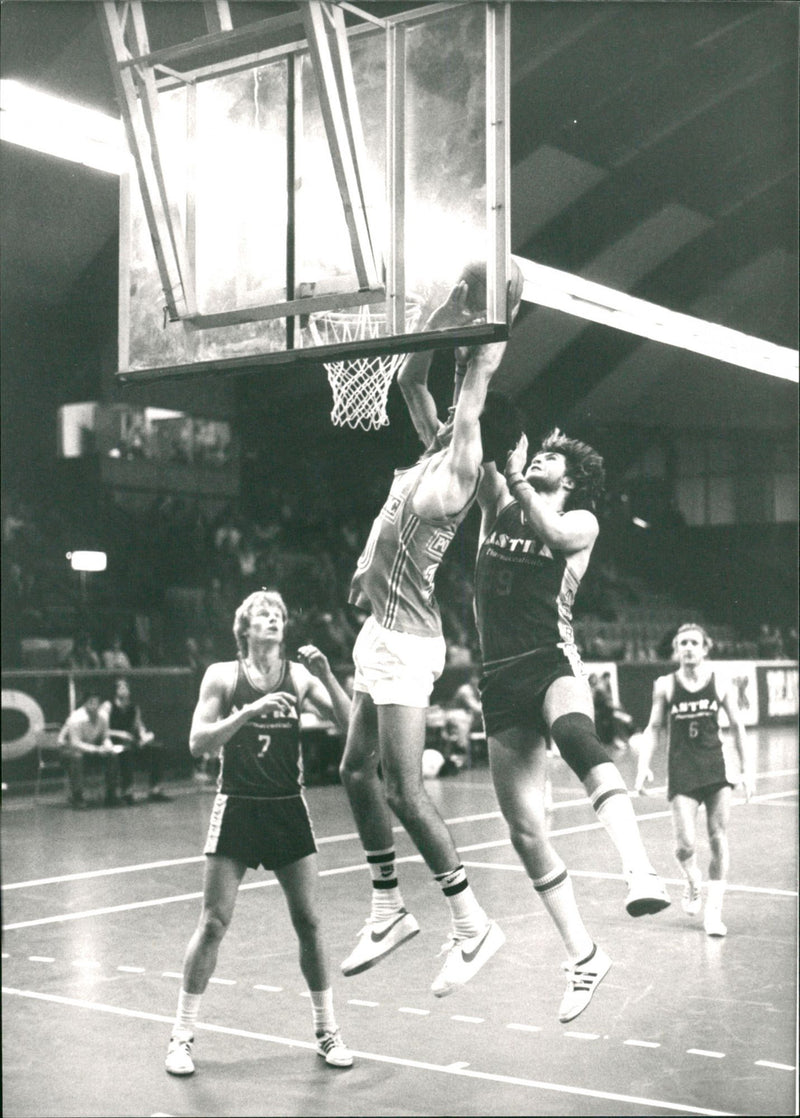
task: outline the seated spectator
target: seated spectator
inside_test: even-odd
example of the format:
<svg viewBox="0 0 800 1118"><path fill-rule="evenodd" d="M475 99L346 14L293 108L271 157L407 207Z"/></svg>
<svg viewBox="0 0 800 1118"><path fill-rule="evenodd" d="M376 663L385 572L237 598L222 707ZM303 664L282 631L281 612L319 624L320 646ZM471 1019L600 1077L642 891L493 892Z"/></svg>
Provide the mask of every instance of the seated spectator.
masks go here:
<svg viewBox="0 0 800 1118"><path fill-rule="evenodd" d="M136 763L139 757L144 757L147 766L149 782L148 801L153 802L170 802L172 798L164 793L162 788L164 748L153 733L147 730L141 718L140 708L132 700L130 688L126 679L120 678L115 681L114 699L102 705L101 712L108 722L108 736L112 743L122 748L119 759L120 794L122 802L131 805L135 802L133 791Z"/></svg>
<svg viewBox="0 0 800 1118"><path fill-rule="evenodd" d="M84 632L77 635L73 643L72 650L68 653L63 666L73 669L99 669L101 665L100 657L93 647L89 633Z"/></svg>
<svg viewBox="0 0 800 1118"><path fill-rule="evenodd" d="M100 697L96 690L88 690L82 702L67 718L58 736L62 762L67 772L69 787L69 802L74 809L83 809L88 806L84 793L84 756L89 755L101 755L104 762L105 806L114 806L120 802L116 794L116 787L119 775L119 765L118 750L109 739L107 719L100 709Z"/></svg>
<svg viewBox="0 0 800 1118"><path fill-rule="evenodd" d="M111 647L102 652L102 662L104 669L112 671L125 671L130 670L132 666L129 657L122 647L121 637L117 634L112 637Z"/></svg>

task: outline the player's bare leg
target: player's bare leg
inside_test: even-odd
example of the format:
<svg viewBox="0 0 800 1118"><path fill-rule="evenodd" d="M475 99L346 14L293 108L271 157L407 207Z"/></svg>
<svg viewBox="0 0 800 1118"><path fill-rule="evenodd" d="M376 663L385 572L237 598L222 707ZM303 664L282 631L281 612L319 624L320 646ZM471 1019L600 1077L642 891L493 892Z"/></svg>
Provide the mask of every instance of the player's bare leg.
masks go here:
<svg viewBox="0 0 800 1118"><path fill-rule="evenodd" d="M562 756L584 785L593 807L619 854L628 884L626 908L630 915L635 916L658 912L671 904L663 883L654 870L641 838L635 812L624 780L600 743L594 725L594 706L589 685L585 679L573 676L565 676L555 680L548 689L543 704L543 715Z"/></svg>
<svg viewBox="0 0 800 1118"><path fill-rule="evenodd" d="M198 1017L201 998L216 967L219 947L230 924L237 899L239 885L246 871L244 864L224 856L208 855L205 861L203 900L200 918L188 944L184 959L182 988L179 995L178 1007L165 1063L166 1070L171 1074L180 1076L191 1075L194 1071L192 1048L194 1037L194 1025Z"/></svg>
<svg viewBox="0 0 800 1118"><path fill-rule="evenodd" d="M291 920L298 938L300 968L309 988L318 1054L332 1067L352 1067L353 1057L343 1042L335 1016L326 954L318 912L318 866L316 853L274 871L285 896Z"/></svg>
<svg viewBox="0 0 800 1118"><path fill-rule="evenodd" d="M584 925L578 909L571 880L565 866L548 837L546 797L545 793L547 760L544 741L537 734L516 728L505 731L489 738L489 753L492 777L500 808L508 825L511 841L537 893L560 934L569 958L564 968L567 972L567 988L559 1008L559 1019L564 1023L577 1017L588 1005L597 987L610 968L611 960L595 943Z"/></svg>
<svg viewBox="0 0 800 1118"><path fill-rule="evenodd" d="M727 934L727 929L721 918L723 900L729 867L728 826L732 793L731 787L726 785L707 798L706 803L707 823L711 855L707 898L704 916L704 929L709 936L723 936Z"/></svg>
<svg viewBox="0 0 800 1118"><path fill-rule="evenodd" d="M340 966L346 976L355 975L371 967L419 932L419 925L414 916L406 910L397 879L392 818L383 781L379 775L378 711L370 696L357 690L353 697L350 723L340 771L372 877L370 914L360 932L357 944Z"/></svg>
<svg viewBox="0 0 800 1118"><path fill-rule="evenodd" d="M683 910L689 915L698 915L702 906L702 875L697 862L696 843L696 826L699 803L693 797L679 794L671 799L675 855L683 873L687 879L682 900Z"/></svg>

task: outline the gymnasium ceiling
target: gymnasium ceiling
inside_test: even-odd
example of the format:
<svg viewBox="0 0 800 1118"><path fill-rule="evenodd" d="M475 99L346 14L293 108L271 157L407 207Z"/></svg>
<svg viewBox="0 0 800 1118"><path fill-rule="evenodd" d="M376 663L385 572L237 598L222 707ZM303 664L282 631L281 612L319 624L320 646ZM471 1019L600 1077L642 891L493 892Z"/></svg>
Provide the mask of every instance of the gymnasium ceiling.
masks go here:
<svg viewBox="0 0 800 1118"><path fill-rule="evenodd" d="M678 312L705 318L783 346L798 345L798 151L797 118L798 8L794 2L643 0L515 0L512 11L512 250L521 256L586 277ZM527 304L512 336L498 382L530 409L585 425L795 428L796 385ZM5 143L2 147L2 293L5 312L22 313L67 302L98 257L116 241L117 181ZM92 3L87 0L4 0L1 10L2 75L116 115L113 90ZM165 17L195 25L199 3L158 0ZM248 2L248 18L279 6Z"/></svg>

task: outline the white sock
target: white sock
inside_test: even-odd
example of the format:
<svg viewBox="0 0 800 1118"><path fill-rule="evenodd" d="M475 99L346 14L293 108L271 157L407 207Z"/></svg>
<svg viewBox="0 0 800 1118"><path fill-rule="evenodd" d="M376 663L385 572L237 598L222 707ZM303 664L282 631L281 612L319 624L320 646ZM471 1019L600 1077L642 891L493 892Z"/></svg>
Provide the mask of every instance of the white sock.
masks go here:
<svg viewBox="0 0 800 1118"><path fill-rule="evenodd" d="M590 796L593 809L609 835L621 858L623 871L627 873L654 872L640 836L637 819L626 787L620 777L619 781L604 781Z"/></svg>
<svg viewBox="0 0 800 1118"><path fill-rule="evenodd" d="M173 1035L178 1034L189 1036L193 1035L196 1022L198 1018L202 994L190 994L182 988L179 994L178 1004L175 1022L173 1026Z"/></svg>
<svg viewBox="0 0 800 1118"><path fill-rule="evenodd" d="M709 880L707 887L707 898L705 908L705 918L718 921L721 920L722 907L726 884L725 880Z"/></svg>
<svg viewBox="0 0 800 1118"><path fill-rule="evenodd" d="M585 960L591 953L594 947L594 942L584 925L575 899L573 885L566 868L559 858L557 865L541 878L533 880L533 885L557 928L572 962Z"/></svg>
<svg viewBox="0 0 800 1118"><path fill-rule="evenodd" d="M396 914L405 907L399 888L395 865L395 851L393 847L380 851L365 851L372 879L372 894L370 920L382 921Z"/></svg>
<svg viewBox="0 0 800 1118"><path fill-rule="evenodd" d="M332 989L330 987L321 991L310 991L314 1028L317 1036L327 1032L335 1032L337 1027L334 1013Z"/></svg>
<svg viewBox="0 0 800 1118"><path fill-rule="evenodd" d="M467 880L466 871L460 864L456 869L445 874L435 875L435 879L441 887L450 909L453 925L453 931L458 938L469 938L482 932L489 922L487 915L479 904Z"/></svg>

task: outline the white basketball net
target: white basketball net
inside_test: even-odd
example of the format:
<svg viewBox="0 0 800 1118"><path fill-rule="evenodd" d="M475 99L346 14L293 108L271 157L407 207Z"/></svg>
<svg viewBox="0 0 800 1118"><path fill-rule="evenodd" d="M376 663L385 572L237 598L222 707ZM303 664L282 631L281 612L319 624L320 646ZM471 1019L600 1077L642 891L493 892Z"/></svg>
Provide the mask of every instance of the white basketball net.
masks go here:
<svg viewBox="0 0 800 1118"><path fill-rule="evenodd" d="M332 424L374 431L389 423L386 408L389 390L393 377L405 358L405 354L396 353L337 360L324 363L333 395ZM320 312L309 317L309 326L317 345L342 343L386 336L386 318L384 310L374 311L366 304L352 311ZM415 330L422 308L416 303L408 303L406 313L406 328L409 333Z"/></svg>

